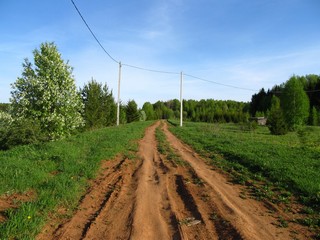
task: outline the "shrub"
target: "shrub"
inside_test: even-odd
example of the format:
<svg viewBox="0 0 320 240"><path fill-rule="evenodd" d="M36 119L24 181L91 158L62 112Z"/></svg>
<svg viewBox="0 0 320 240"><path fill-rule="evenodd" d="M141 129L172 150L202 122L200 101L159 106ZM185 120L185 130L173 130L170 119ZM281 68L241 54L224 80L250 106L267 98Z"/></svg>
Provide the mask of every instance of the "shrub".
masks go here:
<svg viewBox="0 0 320 240"><path fill-rule="evenodd" d="M32 144L48 140L48 138L41 130L40 124L37 120L23 119L19 119L11 122L11 124L7 126L1 125L0 128L0 150L6 150L18 145Z"/></svg>

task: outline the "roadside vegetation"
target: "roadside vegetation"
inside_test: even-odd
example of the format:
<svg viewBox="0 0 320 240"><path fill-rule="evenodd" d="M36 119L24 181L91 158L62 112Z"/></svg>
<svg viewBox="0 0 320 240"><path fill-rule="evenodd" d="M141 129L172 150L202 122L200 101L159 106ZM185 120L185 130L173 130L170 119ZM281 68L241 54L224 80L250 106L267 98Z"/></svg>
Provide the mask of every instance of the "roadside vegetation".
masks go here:
<svg viewBox="0 0 320 240"><path fill-rule="evenodd" d="M33 51L33 62L25 58L21 75L12 85L12 89L10 103L0 103L0 200L11 206L0 211L0 239L31 238L37 233L47 217L58 206L64 206L71 211L86 188L88 179L94 178L101 160L113 158L117 153L128 154L136 149L135 140L141 137L146 127L151 123L145 120L170 119L178 119L180 115L180 100L158 101L153 104L146 102L140 110L134 99L120 105L120 126L116 129L116 104L112 92L106 84L102 84L93 79L81 88L77 89L71 66L62 57L54 43L46 42ZM261 89L259 93L253 95L250 103L209 99L195 100L183 100L183 118L189 121L206 123L187 123L184 128L172 127L171 130L180 138L210 159L212 164L231 173L235 182L252 185L252 181L270 181L270 185L260 189L254 188L256 198L268 198L276 202L285 202L294 195L307 206L306 212L314 213L310 219L301 220L302 223L312 226L320 226L320 218L316 213L320 211L320 130L319 126L320 120L320 75L294 76L286 82L267 91ZM178 165L186 164L176 156L166 141L162 132L158 127L156 134L159 144L159 152L164 154ZM260 127L256 121L250 121L250 117L267 117L267 127ZM139 121L139 123L124 125L123 124Z"/></svg>
<svg viewBox="0 0 320 240"><path fill-rule="evenodd" d="M1 199L6 200L14 198L14 207L1 212L0 216L3 220L0 224L0 239L33 239L44 224L49 214L62 207L68 210L65 214L71 214L74 209L77 205L80 198L84 193L88 184L88 179L93 179L96 175L100 165L101 160L114 158L117 154L121 154L130 156L131 151L135 152L138 145L136 140L142 138L145 128L152 122L138 122L118 127L113 127L100 129L79 134L63 140L51 142L21 146L5 151L0 151L1 166L0 171L0 193Z"/></svg>
<svg viewBox="0 0 320 240"><path fill-rule="evenodd" d="M306 206L305 211L311 214L309 218L297 220L304 224L320 229L320 217L319 213L320 207L320 164L320 127L309 127L301 129L297 132L291 132L286 135L280 136L271 135L266 127L258 127L254 130L248 130L240 125L232 124L218 124L196 123L186 122L182 128L176 127L178 122L170 121L172 123L170 130L186 143L193 147L195 150L210 160L212 165L230 173L234 182L250 186L256 198L260 199L267 198L276 203L289 203L293 196ZM251 186L258 182L263 182L258 189Z"/></svg>
<svg viewBox="0 0 320 240"><path fill-rule="evenodd" d="M167 160L171 161L176 165L180 166L184 166L188 165L188 163L182 160L174 151L167 140L165 135L163 131L161 130L162 124L160 126L156 128L156 132L155 133L157 141L157 148L160 154L165 155Z"/></svg>

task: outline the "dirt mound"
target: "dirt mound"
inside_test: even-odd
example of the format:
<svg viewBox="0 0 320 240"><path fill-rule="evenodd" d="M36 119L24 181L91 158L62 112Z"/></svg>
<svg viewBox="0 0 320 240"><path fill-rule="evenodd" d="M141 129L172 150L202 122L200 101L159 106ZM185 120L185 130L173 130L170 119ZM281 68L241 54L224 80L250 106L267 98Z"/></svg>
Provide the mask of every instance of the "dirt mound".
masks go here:
<svg viewBox="0 0 320 240"><path fill-rule="evenodd" d="M293 239L305 239L296 232L292 237L291 228L280 228L275 225L276 218L263 204L252 199L244 199L240 197L241 187L230 184L225 176L208 166L205 161L168 131L166 123L161 127L173 151L185 164L178 165L164 155L159 154L155 134L156 128L160 126L160 121L148 128L144 137L140 142L139 149L136 160L118 158L112 161L107 161L103 163L100 177L96 179L80 202L77 210L71 219L52 221L36 239L161 239Z"/></svg>

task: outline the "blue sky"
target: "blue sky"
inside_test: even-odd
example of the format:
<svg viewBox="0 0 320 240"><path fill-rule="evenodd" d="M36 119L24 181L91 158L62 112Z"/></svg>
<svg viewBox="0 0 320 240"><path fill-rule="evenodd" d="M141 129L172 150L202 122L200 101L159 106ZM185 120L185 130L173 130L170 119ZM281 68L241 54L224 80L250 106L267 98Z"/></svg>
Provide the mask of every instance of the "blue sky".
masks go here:
<svg viewBox="0 0 320 240"><path fill-rule="evenodd" d="M89 0L74 0L85 19L104 47L119 62L151 69L178 72L182 71L187 74L212 81L241 88L258 90L263 87L267 89L286 81L291 75L320 74L320 13L320 1L316 0L163 0ZM70 0L50 1L31 0L27 1L10 1L0 0L0 102L9 102L11 88L10 84L16 81L17 77L21 76L23 59L27 57L32 61L32 51L45 41L55 41L62 56L74 69L73 73L78 87L83 87L92 77L99 82L106 83L117 98L118 65L105 54L89 32L76 11ZM180 75L160 74L122 66L121 100L125 102L133 98L141 107L144 102L179 98ZM249 101L254 91L232 88L203 81L185 75L183 95L185 99L205 99L209 98L226 100Z"/></svg>

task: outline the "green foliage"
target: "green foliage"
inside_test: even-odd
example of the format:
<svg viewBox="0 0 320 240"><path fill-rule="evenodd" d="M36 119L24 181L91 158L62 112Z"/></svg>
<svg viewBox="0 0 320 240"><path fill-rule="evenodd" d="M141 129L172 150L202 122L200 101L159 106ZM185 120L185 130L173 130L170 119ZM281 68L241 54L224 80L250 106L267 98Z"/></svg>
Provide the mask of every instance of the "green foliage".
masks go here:
<svg viewBox="0 0 320 240"><path fill-rule="evenodd" d="M319 115L317 110L315 106L314 105L311 109L309 119L309 124L313 126L317 126L319 122L318 121L319 116L317 115Z"/></svg>
<svg viewBox="0 0 320 240"><path fill-rule="evenodd" d="M164 133L161 129L161 126L160 126L156 128L156 132L155 133L157 141L157 148L160 154L165 155L167 160L171 161L175 164L179 166L184 166L188 165L188 163L184 161L181 157L176 154L170 145L170 143L168 142Z"/></svg>
<svg viewBox="0 0 320 240"><path fill-rule="evenodd" d="M255 113L255 117L265 117L265 113L263 112L258 111Z"/></svg>
<svg viewBox="0 0 320 240"><path fill-rule="evenodd" d="M155 114L153 106L150 102L145 102L142 108L142 110L145 112L146 116L146 120L154 120L155 118Z"/></svg>
<svg viewBox="0 0 320 240"><path fill-rule="evenodd" d="M142 121L146 121L147 117L145 111L142 110L140 111L139 112L140 119L138 120Z"/></svg>
<svg viewBox="0 0 320 240"><path fill-rule="evenodd" d="M239 102L233 101L220 101L211 99L203 100L198 101L194 100L183 100L183 118L190 121L203 122L246 122L248 119L248 103ZM155 119L165 119L180 118L180 102L176 99L164 102L158 101L153 104L153 110L147 102L145 108L148 117L148 112L150 112L149 116L155 115L154 116Z"/></svg>
<svg viewBox="0 0 320 240"><path fill-rule="evenodd" d="M101 83L97 83L93 78L89 83L85 85L81 91L82 99L84 103L84 110L83 117L84 115L85 124L87 129L92 129L104 127L114 125L116 121L116 105L113 97L112 92L109 92L107 84L103 85Z"/></svg>
<svg viewBox="0 0 320 240"><path fill-rule="evenodd" d="M300 80L296 76L292 76L286 83L283 92L281 96L281 102L284 114L284 116L290 130L296 130L299 126L303 126L306 122L309 115L309 100L307 95L304 90L303 86Z"/></svg>
<svg viewBox="0 0 320 240"><path fill-rule="evenodd" d="M80 96L76 90L75 82L72 75L72 68L62 60L60 53L54 43L42 43L39 49L33 50L34 60L34 66L27 58L23 64L23 69L22 76L18 78L14 84L12 84L13 91L11 92L12 96L11 100L14 118L37 119L40 123L41 129L45 131L51 139L57 139L71 134L79 127L83 125L83 120L81 114L83 106Z"/></svg>
<svg viewBox="0 0 320 240"><path fill-rule="evenodd" d="M258 127L258 122L254 120L253 121L249 121L245 123L242 124L240 128L241 130L248 131L255 131Z"/></svg>
<svg viewBox="0 0 320 240"><path fill-rule="evenodd" d="M16 193L24 193L31 190L35 193L35 198L28 202L22 203L20 207L16 209L11 209L7 211L7 221L0 223L0 239L34 239L37 233L39 233L49 215L55 212L60 206L73 212L81 197L85 192L87 186L87 180L96 177L101 160L113 158L121 153L127 155L128 148L132 150L136 149L136 140L142 138L146 127L152 123L148 122L137 122L137 123L115 127L105 128L76 135L64 140L16 147L7 151L0 151L0 195L8 195Z"/></svg>
<svg viewBox="0 0 320 240"><path fill-rule="evenodd" d="M233 164L239 164L247 168L255 174L259 174L295 193L301 198L305 197L308 203L319 209L320 197L320 179L319 162L320 150L318 146L311 146L307 148L301 148L301 144L297 133L293 132L283 136L274 136L268 133L266 128L260 127L253 133L240 131L238 126L231 124L218 125L199 123L185 123L183 128L177 127L170 128L178 137L195 148L198 152L215 159L217 154L221 155L229 162ZM320 127L313 127L311 131L315 137L320 135ZM220 160L214 163L220 163Z"/></svg>
<svg viewBox="0 0 320 240"><path fill-rule="evenodd" d="M0 112L4 112L8 113L10 108L10 104L8 103L0 103Z"/></svg>
<svg viewBox="0 0 320 240"><path fill-rule="evenodd" d="M11 124L13 120L12 116L8 113L3 111L0 111L0 127L7 127L11 125L9 124Z"/></svg>
<svg viewBox="0 0 320 240"><path fill-rule="evenodd" d="M272 135L283 135L287 133L288 132L286 123L284 119L282 110L280 106L280 99L275 96L273 96L271 102L271 108L269 114L268 113L267 125Z"/></svg>
<svg viewBox="0 0 320 240"><path fill-rule="evenodd" d="M121 103L120 104L119 108L120 106L119 119L120 123L123 124L127 123L126 108L126 106Z"/></svg>
<svg viewBox="0 0 320 240"><path fill-rule="evenodd" d="M126 107L126 114L127 122L130 123L135 121L139 121L139 114L137 105L135 101L133 100L129 100Z"/></svg>
<svg viewBox="0 0 320 240"><path fill-rule="evenodd" d="M38 120L24 119L15 119L10 125L6 126L0 126L0 150L4 150L9 149L15 146L22 145L37 143L48 140L41 130L40 124Z"/></svg>
<svg viewBox="0 0 320 240"><path fill-rule="evenodd" d="M263 87L258 93L253 95L251 99L250 106L250 110L251 116L261 117L260 116L260 115L264 115L271 105L271 100L273 93L269 90L268 89L267 93Z"/></svg>
<svg viewBox="0 0 320 240"><path fill-rule="evenodd" d="M320 149L320 136L318 132L314 130L316 129L313 127L307 126L309 127L300 128L297 132L301 145L304 148L316 148Z"/></svg>

